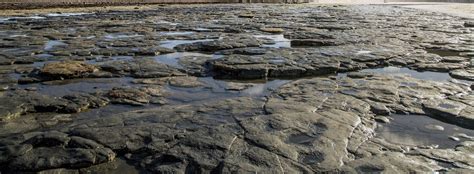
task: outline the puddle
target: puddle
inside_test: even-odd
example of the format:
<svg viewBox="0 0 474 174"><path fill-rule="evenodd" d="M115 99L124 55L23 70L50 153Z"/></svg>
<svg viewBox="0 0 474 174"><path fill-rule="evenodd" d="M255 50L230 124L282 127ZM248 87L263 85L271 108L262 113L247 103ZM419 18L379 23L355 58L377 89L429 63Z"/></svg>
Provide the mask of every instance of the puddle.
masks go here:
<svg viewBox="0 0 474 174"><path fill-rule="evenodd" d="M31 65L36 68L42 67L46 64L55 62L59 62L60 61L55 61L51 60L53 61L47 61L35 62Z"/></svg>
<svg viewBox="0 0 474 174"><path fill-rule="evenodd" d="M190 35L195 33L196 32L188 31L181 31L183 32L177 31L172 31L168 32L160 32L157 34L167 36L173 36L186 35Z"/></svg>
<svg viewBox="0 0 474 174"><path fill-rule="evenodd" d="M269 94L274 90L283 85L291 81L292 80L270 80L266 81L262 80L240 81L234 81L218 80L212 78L212 77L209 77L205 78L201 78L200 80L211 86L213 91L216 92L223 92L234 91L239 92L241 96L264 96ZM239 84L237 85L242 86L248 85L249 86L244 89L239 91L237 90L233 90L231 86L229 86L229 83Z"/></svg>
<svg viewBox="0 0 474 174"><path fill-rule="evenodd" d="M166 90L167 98L170 104L192 104L195 102L200 103L206 101L217 100L231 98L238 97L238 93L226 92L216 92L211 88L205 87L189 88L185 88L169 86Z"/></svg>
<svg viewBox="0 0 474 174"><path fill-rule="evenodd" d="M462 52L455 51L443 49L425 49L426 52L429 53L438 55L442 57L451 56L455 56L466 57L461 54Z"/></svg>
<svg viewBox="0 0 474 174"><path fill-rule="evenodd" d="M44 47L44 50L51 50L55 47L61 46L65 46L69 45L61 41L57 40L51 40L47 42Z"/></svg>
<svg viewBox="0 0 474 174"><path fill-rule="evenodd" d="M270 94L271 92L275 90L279 87L291 81L289 80L271 80L273 81L269 81L263 84L254 84L254 86L244 90L241 93L246 96L262 96Z"/></svg>
<svg viewBox="0 0 474 174"><path fill-rule="evenodd" d="M142 171L134 166L126 162L128 161L125 160L120 158L116 158L115 161L116 165L117 163L117 168L116 168L112 171L109 172L113 173L117 173L132 174L136 174L145 173L145 171Z"/></svg>
<svg viewBox="0 0 474 174"><path fill-rule="evenodd" d="M452 148L461 142L468 140L457 134L464 134L468 136L474 136L474 130L467 129L431 118L423 115L404 115L394 114L390 116L393 120L387 124L379 124L377 130L378 137L381 137L390 142L394 143L414 146L418 146L439 145L440 148ZM454 141L449 138L451 135L460 138L460 142Z"/></svg>
<svg viewBox="0 0 474 174"><path fill-rule="evenodd" d="M189 52L176 52L174 53L166 54L155 56L154 58L157 62L169 65L178 68L183 67L178 63L180 58L187 56L194 56L205 57L209 57L213 59L218 59L223 57L223 55L218 55L214 54L212 55L199 53Z"/></svg>
<svg viewBox="0 0 474 174"><path fill-rule="evenodd" d="M74 118L74 122L69 124L67 124L61 125L66 128L70 128L81 124L90 122L91 119L101 118L114 117L121 113L133 111L142 109L146 109L146 107L136 106L125 105L115 104L108 104L106 106L94 109L90 109L83 112L72 114L71 118L72 117Z"/></svg>
<svg viewBox="0 0 474 174"><path fill-rule="evenodd" d="M95 64L103 62L112 61L129 61L134 59L133 56L116 56L106 57L102 56L98 56L94 58L94 59L86 61L86 63Z"/></svg>
<svg viewBox="0 0 474 174"><path fill-rule="evenodd" d="M18 20L32 19L35 20L45 19L45 17L37 16L30 16L26 17L0 17L0 23L9 22L10 20L10 22Z"/></svg>
<svg viewBox="0 0 474 174"><path fill-rule="evenodd" d="M112 34L108 34L103 37L110 40L117 39L131 38L138 37L143 37L143 35L135 34L130 35L128 34L118 33L114 33Z"/></svg>
<svg viewBox="0 0 474 174"><path fill-rule="evenodd" d="M296 144L302 144L300 145L310 146L312 143L316 138L308 135L306 134L301 133L299 134L294 134L289 136L288 138L288 142Z"/></svg>
<svg viewBox="0 0 474 174"><path fill-rule="evenodd" d="M75 16L86 15L91 14L95 14L93 13L49 13L51 14L46 14L46 16L51 17L62 17Z"/></svg>
<svg viewBox="0 0 474 174"><path fill-rule="evenodd" d="M199 42L203 42L214 41L211 39L204 39L200 40L174 40L162 41L160 42L160 46L163 47L172 49L178 45L183 44L195 43Z"/></svg>
<svg viewBox="0 0 474 174"><path fill-rule="evenodd" d="M324 154L318 151L314 151L307 155L304 155L301 161L306 164L318 164L325 160L324 155Z"/></svg>
<svg viewBox="0 0 474 174"><path fill-rule="evenodd" d="M259 38L267 39L272 41L273 42L275 43L271 44L263 44L263 47L280 48L291 48L291 41L288 39L284 38L284 35L254 35L254 37Z"/></svg>
<svg viewBox="0 0 474 174"><path fill-rule="evenodd" d="M130 83L132 78L111 78L103 79L97 78L95 79L76 79L56 81L45 82L41 84L39 83L23 85L19 85L19 88L32 88L32 87L36 88L38 93L56 97L61 97L66 95L78 93L78 94L83 93L93 93L102 90L108 90L114 87L127 86L133 85Z"/></svg>
<svg viewBox="0 0 474 174"><path fill-rule="evenodd" d="M269 95L272 91L285 84L291 81L289 80L282 80L260 81L231 81L217 80L210 77L199 78L199 81L206 85L201 87L191 88L185 88L169 86L167 90L169 94L168 98L178 103L184 103L188 104L193 102L197 102L228 98L239 97L263 97ZM229 83L238 83L242 86L247 86L246 89L240 90L236 90L230 89Z"/></svg>
<svg viewBox="0 0 474 174"><path fill-rule="evenodd" d="M425 80L437 81L444 82L448 81L452 79L449 75L448 73L434 72L427 71L421 72L420 72L406 68L403 68L390 66L388 67L372 69L366 69L359 71L362 72L369 72L381 74L394 75L408 75L414 78Z"/></svg>

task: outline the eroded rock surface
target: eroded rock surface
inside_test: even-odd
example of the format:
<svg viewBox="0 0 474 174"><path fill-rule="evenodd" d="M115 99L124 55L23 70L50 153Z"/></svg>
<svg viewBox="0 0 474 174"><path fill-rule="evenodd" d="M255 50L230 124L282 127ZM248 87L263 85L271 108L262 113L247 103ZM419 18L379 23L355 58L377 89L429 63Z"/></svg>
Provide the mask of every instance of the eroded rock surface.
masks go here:
<svg viewBox="0 0 474 174"><path fill-rule="evenodd" d="M0 18L0 173L34 172L109 173L322 173L424 173L447 172L472 173L474 166L473 126L474 122L473 45L472 22L457 17L388 5L339 5L335 6L259 4L249 5L208 5L156 6L137 11L107 11L88 14L61 14ZM423 125L399 125L400 119L394 115L406 115L412 120L421 118L439 121ZM407 143L431 132L444 139L437 141ZM417 129L406 134L402 131L382 132L384 126L402 130Z"/></svg>

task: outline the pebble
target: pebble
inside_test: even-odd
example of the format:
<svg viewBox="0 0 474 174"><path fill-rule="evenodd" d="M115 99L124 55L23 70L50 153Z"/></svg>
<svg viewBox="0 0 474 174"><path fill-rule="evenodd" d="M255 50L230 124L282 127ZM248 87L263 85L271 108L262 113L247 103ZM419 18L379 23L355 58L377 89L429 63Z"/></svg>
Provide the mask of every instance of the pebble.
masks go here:
<svg viewBox="0 0 474 174"><path fill-rule="evenodd" d="M430 125L425 125L425 128L430 130L443 131L444 131L444 127L443 127L439 125L435 125L429 124Z"/></svg>
<svg viewBox="0 0 474 174"><path fill-rule="evenodd" d="M450 136L449 138L454 141L460 141L460 138L454 136Z"/></svg>

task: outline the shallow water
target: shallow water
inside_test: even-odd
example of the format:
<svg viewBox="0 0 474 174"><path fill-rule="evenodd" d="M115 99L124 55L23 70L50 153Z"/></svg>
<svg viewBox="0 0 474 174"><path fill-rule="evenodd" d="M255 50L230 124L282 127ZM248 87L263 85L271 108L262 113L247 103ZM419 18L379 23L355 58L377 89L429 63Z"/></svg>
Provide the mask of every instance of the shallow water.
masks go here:
<svg viewBox="0 0 474 174"><path fill-rule="evenodd" d="M447 123L422 115L404 115L394 114L389 117L394 119L389 123L385 123L379 124L376 131L379 136L392 143L415 146L422 146L439 145L440 148L452 148L461 142L469 140L458 135L459 134L465 134L468 136L474 136L474 130L467 129L451 124ZM449 136L456 136L462 140L459 142L450 139ZM444 130L433 129L434 126L440 126L444 128Z"/></svg>
<svg viewBox="0 0 474 174"><path fill-rule="evenodd" d="M394 75L408 75L414 78L425 80L437 81L444 82L448 81L452 79L449 75L448 73L434 72L427 71L421 72L409 69L410 68L403 68L391 66L388 67L372 69L366 69L359 71L362 72L369 72L381 74Z"/></svg>
<svg viewBox="0 0 474 174"><path fill-rule="evenodd" d="M143 35L135 34L133 34L129 35L131 34L117 33L111 33L113 34L108 34L103 37L108 40L121 39L132 38L139 37L143 37Z"/></svg>
<svg viewBox="0 0 474 174"><path fill-rule="evenodd" d="M160 46L163 47L172 49L178 45L183 44L194 43L201 42L214 41L211 39L203 39L201 40L174 40L162 41L160 42Z"/></svg>
<svg viewBox="0 0 474 174"><path fill-rule="evenodd" d="M48 13L50 14L46 14L46 16L51 17L62 17L75 16L79 16L84 15L93 14L95 13Z"/></svg>
<svg viewBox="0 0 474 174"><path fill-rule="evenodd" d="M429 53L435 54L443 57L448 56L459 56L464 57L460 54L463 52L454 51L443 49L426 49L426 52Z"/></svg>
<svg viewBox="0 0 474 174"><path fill-rule="evenodd" d="M218 98L227 97L240 97L244 96L251 97L262 97L270 94L274 90L287 83L291 80L275 80L263 81L265 80L257 81L234 81L218 80L211 77L203 77L198 80L204 84L204 87L190 88L184 89L186 93L186 91L193 92L189 95L193 95L196 97L202 97L202 93L212 93L208 96L213 96ZM237 90L232 87L231 82L233 85L244 86L241 90ZM180 89L175 87L171 87L172 90ZM197 91L202 90L199 92Z"/></svg>
<svg viewBox="0 0 474 174"><path fill-rule="evenodd" d="M66 46L69 45L61 41L57 40L51 40L47 42L44 47L44 50L51 50L56 47L62 46Z"/></svg>
<svg viewBox="0 0 474 174"><path fill-rule="evenodd" d="M102 79L98 78L92 79L80 79L62 80L31 84L23 85L19 85L19 88L36 88L37 92L43 94L51 96L60 97L71 94L92 93L100 91L109 90L115 87L126 86L131 86L132 78L106 78Z"/></svg>
<svg viewBox="0 0 474 174"><path fill-rule="evenodd" d="M291 40L284 38L284 35L280 34L282 35L254 35L254 37L258 38L262 38L270 40L274 42L274 44L264 44L263 47L280 48L291 48Z"/></svg>
<svg viewBox="0 0 474 174"><path fill-rule="evenodd" d="M15 17L0 17L0 23L15 22L13 21L20 20L29 20L27 19L36 20L45 19L45 17L39 16L25 16L27 17L21 16L17 16Z"/></svg>
<svg viewBox="0 0 474 174"><path fill-rule="evenodd" d="M211 57L210 58L214 59L218 59L223 57L223 55L210 54L206 54L193 52L176 52L174 53L166 54L155 56L154 58L157 62L169 65L178 68L183 67L178 63L180 58L188 56Z"/></svg>
<svg viewBox="0 0 474 174"><path fill-rule="evenodd" d="M167 36L173 36L186 35L190 35L195 33L196 32L188 31L170 31L168 32L160 32L157 34Z"/></svg>
<svg viewBox="0 0 474 174"><path fill-rule="evenodd" d="M129 61L134 59L133 56L113 56L109 57L101 56L96 56L94 59L86 61L86 62L91 64L95 64L103 62L112 61Z"/></svg>

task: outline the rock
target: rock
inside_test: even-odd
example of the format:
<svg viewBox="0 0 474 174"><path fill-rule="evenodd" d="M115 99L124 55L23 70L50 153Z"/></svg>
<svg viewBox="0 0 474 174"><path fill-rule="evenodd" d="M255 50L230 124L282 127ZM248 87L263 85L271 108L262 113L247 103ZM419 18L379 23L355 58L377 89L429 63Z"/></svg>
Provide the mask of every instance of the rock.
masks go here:
<svg viewBox="0 0 474 174"><path fill-rule="evenodd" d="M45 64L39 71L39 75L42 77L49 79L60 79L81 78L86 77L90 74L98 70L94 65L87 64L83 62L73 61L67 61L63 62L57 62Z"/></svg>
<svg viewBox="0 0 474 174"><path fill-rule="evenodd" d="M318 47L319 46L334 46L341 45L341 44L334 40L327 40L309 39L301 39L299 40L291 40L291 46L295 47L302 46Z"/></svg>
<svg viewBox="0 0 474 174"><path fill-rule="evenodd" d="M195 77L191 77L187 76L185 77L175 77L169 78L169 84L172 86L179 87L190 88L202 86L204 85Z"/></svg>
<svg viewBox="0 0 474 174"><path fill-rule="evenodd" d="M466 67L466 65L462 63L444 63L438 62L436 63L418 63L414 65L413 66L414 69L422 71L429 71L444 72L448 72L451 70L461 69Z"/></svg>
<svg viewBox="0 0 474 174"><path fill-rule="evenodd" d="M469 135L452 134L461 139L456 147L413 146L403 142L388 142L377 127L377 121L387 122L391 113L425 115L466 128L472 128L474 112L472 86L455 80L441 81L419 80L429 73L417 72L411 77L394 73L405 72L405 68L422 71L454 72L470 70L468 59L472 54L471 29L462 26L467 19L439 15L391 6L348 6L334 5L324 6L253 4L237 5L178 6L157 6L155 10L125 11L107 11L72 17L11 17L7 20L1 20L0 35L0 89L0 173L46 172L97 173L246 173L437 173L470 173L474 167L472 142L460 142L472 139ZM75 69L63 68L71 72L71 77L40 75L42 61L63 63L71 60L86 61ZM175 51L157 46L163 41L181 43L196 42L175 47L178 51L192 51L200 54L177 53L171 56L173 66L160 63L154 55ZM282 86L279 81L260 83L256 81L238 82L237 79L288 79ZM392 73L392 68L369 70L376 73L360 72L365 69L393 66L404 68ZM257 35L272 31L269 26L274 27L278 35L262 37ZM110 102L143 107L133 107L117 105L101 108ZM68 46L52 46L50 40L59 40ZM44 82L63 78L77 78L59 83ZM90 65L95 71L75 71ZM56 91L72 91L65 96L56 95ZM229 81L214 81L209 78L223 78ZM155 31L178 31L159 34ZM116 154L122 158L113 161ZM182 31L198 31L190 34ZM91 110L80 114L73 113Z"/></svg>
<svg viewBox="0 0 474 174"><path fill-rule="evenodd" d="M169 84L170 86L188 88L192 88L197 87L205 85L199 81L198 78L190 76L181 76L179 77L167 77L163 78L143 79L138 79L133 81L133 83L142 84L143 84L164 85Z"/></svg>
<svg viewBox="0 0 474 174"><path fill-rule="evenodd" d="M360 78L373 77L374 75L374 73L364 72L349 72L348 74L347 72L347 76L351 78Z"/></svg>
<svg viewBox="0 0 474 174"><path fill-rule="evenodd" d="M460 138L453 136L451 136L448 138L454 141L460 141Z"/></svg>
<svg viewBox="0 0 474 174"><path fill-rule="evenodd" d="M378 116L374 118L376 119L375 120L382 123L389 123L390 121L391 120L386 117L382 116Z"/></svg>
<svg viewBox="0 0 474 174"><path fill-rule="evenodd" d="M88 94L70 94L72 95L67 95L62 97L70 102L66 107L62 109L64 112L71 113L76 113L81 112L87 109L99 108L105 106L109 103L109 100L105 98L100 96L96 96Z"/></svg>
<svg viewBox="0 0 474 174"><path fill-rule="evenodd" d="M457 145L455 149L458 151L465 152L470 153L468 152L473 152L474 150L474 141L470 140L472 141L466 141L462 142L458 145Z"/></svg>
<svg viewBox="0 0 474 174"><path fill-rule="evenodd" d="M382 104L374 103L375 104L371 104L371 110L374 114L379 115L390 115L391 111L386 106Z"/></svg>
<svg viewBox="0 0 474 174"><path fill-rule="evenodd" d="M108 91L105 95L105 97L109 98L112 103L122 104L126 104L140 106L144 105L149 103L150 101L151 96L144 92L139 89L131 88L113 88L112 90Z"/></svg>
<svg viewBox="0 0 474 174"><path fill-rule="evenodd" d="M457 63L466 62L467 60L468 59L464 57L454 56L445 56L447 57L442 57L442 60L440 61L444 62L453 63Z"/></svg>
<svg viewBox="0 0 474 174"><path fill-rule="evenodd" d="M28 109L23 106L21 102L16 101L12 101L6 100L4 99L10 99L8 98L2 97L2 101L0 105L0 121L7 121L16 118L25 113Z"/></svg>
<svg viewBox="0 0 474 174"><path fill-rule="evenodd" d="M131 76L137 78L155 78L164 77L177 76L181 76L186 75L182 73L177 69L172 67L161 63L156 62L153 58L141 58L139 59L135 59L131 61L116 61L100 63L99 67L104 71L119 75L126 75Z"/></svg>
<svg viewBox="0 0 474 174"><path fill-rule="evenodd" d="M439 131L444 131L444 127L443 127L439 125L434 125L431 124L423 126L427 129Z"/></svg>
<svg viewBox="0 0 474 174"><path fill-rule="evenodd" d="M280 28L260 28L260 31L271 33L281 33L285 31L284 29Z"/></svg>
<svg viewBox="0 0 474 174"><path fill-rule="evenodd" d="M162 47L150 47L146 48L140 48L136 50L135 50L132 52L136 55L143 56L154 56L162 54L167 54L176 52L175 51L175 50Z"/></svg>
<svg viewBox="0 0 474 174"><path fill-rule="evenodd" d="M186 57L181 57L178 61L178 62L183 68L186 72L188 74L195 76L200 76L200 77L208 75L209 71L207 67L206 69L207 61L212 59L211 57L197 56L184 56Z"/></svg>
<svg viewBox="0 0 474 174"><path fill-rule="evenodd" d="M472 21L465 21L464 23L464 27L474 27L474 22Z"/></svg>
<svg viewBox="0 0 474 174"><path fill-rule="evenodd" d="M155 62L154 60L150 59L144 59L136 62L139 68L135 69L132 69L131 72L132 77L141 78L154 78L161 77L178 76L182 76L183 74L176 69L167 65Z"/></svg>
<svg viewBox="0 0 474 174"><path fill-rule="evenodd" d="M449 72L449 75L454 78L466 80L474 81L474 69L457 69L459 70L454 70Z"/></svg>
<svg viewBox="0 0 474 174"><path fill-rule="evenodd" d="M228 82L226 87L226 90L241 91L249 88L254 86L254 84L244 83Z"/></svg>
<svg viewBox="0 0 474 174"><path fill-rule="evenodd" d="M474 123L474 117L470 114L474 111L473 107L460 102L449 100L438 100L436 101L428 101L423 103L423 110L429 115L427 116L438 117L447 120L460 125L468 127L472 127L472 123Z"/></svg>
<svg viewBox="0 0 474 174"><path fill-rule="evenodd" d="M241 13L243 14L239 14L238 17L241 18L254 18L255 16L255 14L247 13Z"/></svg>
<svg viewBox="0 0 474 174"><path fill-rule="evenodd" d="M0 55L0 65L13 65L14 63L14 59L12 59L2 55Z"/></svg>
<svg viewBox="0 0 474 174"><path fill-rule="evenodd" d="M224 55L240 54L243 55L263 55L267 53L268 51L267 49L263 48L239 48L235 49L225 50L218 52Z"/></svg>
<svg viewBox="0 0 474 174"><path fill-rule="evenodd" d="M343 167L343 172L354 173L386 173L384 172L390 173L423 172L433 172L441 168L433 165L434 161L432 160L419 158L411 156L407 156L401 153L394 153L392 152L370 157L358 159L350 162Z"/></svg>
<svg viewBox="0 0 474 174"><path fill-rule="evenodd" d="M199 51L212 52L221 50L238 48L251 47L259 47L261 44L255 37L247 35L228 35L230 36L226 36L221 39L213 41L195 42L196 43L182 44L178 45L174 48L180 51Z"/></svg>
<svg viewBox="0 0 474 174"><path fill-rule="evenodd" d="M105 148L85 150L87 149L72 149L52 148L48 148L40 147L34 149L23 155L15 158L8 164L10 170L25 170L36 171L54 168L68 167L69 168L79 168L110 161L114 160L115 154L111 151Z"/></svg>
<svg viewBox="0 0 474 174"><path fill-rule="evenodd" d="M469 143L464 143L466 144L460 143L462 144L455 149L418 149L410 152L409 154L412 155L419 155L433 159L444 161L450 161L450 163L457 167L462 168L466 168L467 166L471 166L473 163L473 157L468 155L470 154L468 153L472 153L472 148L469 147Z"/></svg>
<svg viewBox="0 0 474 174"><path fill-rule="evenodd" d="M214 74L219 78L255 79L290 77L316 76L321 75L334 74L340 66L340 62L337 60L324 57L313 58L309 58L308 55L303 52L299 52L299 49L295 50L284 50L272 52L266 53L268 54L251 56L235 55L226 56L220 59L209 61L209 63Z"/></svg>
<svg viewBox="0 0 474 174"><path fill-rule="evenodd" d="M471 141L474 140L474 136L470 136L466 134L462 133L457 133L459 134L455 134L454 136L466 139L471 140Z"/></svg>
<svg viewBox="0 0 474 174"><path fill-rule="evenodd" d="M108 100L104 98L92 95L86 94L76 94L60 97L62 98L55 98L40 94L35 91L17 90L6 93L0 97L0 101L5 101L0 103L0 108L6 108L1 110L0 115L0 120L5 121L13 119L27 113L49 112L70 113L75 113L84 111L91 108L96 108L104 106L108 104Z"/></svg>
<svg viewBox="0 0 474 174"><path fill-rule="evenodd" d="M33 147L46 147L61 146L65 146L70 140L70 139L67 134L55 131L50 131L52 132L45 132L35 136L31 138L24 142L24 143L33 145Z"/></svg>

